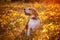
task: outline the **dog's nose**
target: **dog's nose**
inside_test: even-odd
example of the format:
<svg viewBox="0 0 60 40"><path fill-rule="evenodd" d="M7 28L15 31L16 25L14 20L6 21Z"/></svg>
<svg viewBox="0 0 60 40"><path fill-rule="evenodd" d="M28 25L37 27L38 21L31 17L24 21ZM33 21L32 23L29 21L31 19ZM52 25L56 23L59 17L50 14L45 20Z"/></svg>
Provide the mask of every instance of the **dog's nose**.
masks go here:
<svg viewBox="0 0 60 40"><path fill-rule="evenodd" d="M25 9L24 8L24 10L25 10Z"/></svg>

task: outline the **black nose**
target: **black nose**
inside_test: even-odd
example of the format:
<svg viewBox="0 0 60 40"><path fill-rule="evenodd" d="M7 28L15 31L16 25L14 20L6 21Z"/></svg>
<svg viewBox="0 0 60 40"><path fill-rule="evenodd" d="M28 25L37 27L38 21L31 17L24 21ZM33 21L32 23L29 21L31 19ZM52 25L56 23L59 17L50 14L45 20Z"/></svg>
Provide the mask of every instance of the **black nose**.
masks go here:
<svg viewBox="0 0 60 40"><path fill-rule="evenodd" d="M25 10L25 9L24 8L24 10Z"/></svg>
<svg viewBox="0 0 60 40"><path fill-rule="evenodd" d="M25 13L25 8L24 11Z"/></svg>

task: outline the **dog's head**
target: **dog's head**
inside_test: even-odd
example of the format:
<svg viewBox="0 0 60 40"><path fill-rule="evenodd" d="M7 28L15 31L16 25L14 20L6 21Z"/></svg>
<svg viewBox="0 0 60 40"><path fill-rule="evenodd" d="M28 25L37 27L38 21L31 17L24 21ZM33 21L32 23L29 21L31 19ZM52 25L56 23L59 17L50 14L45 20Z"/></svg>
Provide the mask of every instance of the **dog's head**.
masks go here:
<svg viewBox="0 0 60 40"><path fill-rule="evenodd" d="M26 15L33 15L37 16L38 14L35 8L25 8L24 11Z"/></svg>
<svg viewBox="0 0 60 40"><path fill-rule="evenodd" d="M31 8L25 8L24 11L26 15L32 15L33 11L32 12Z"/></svg>

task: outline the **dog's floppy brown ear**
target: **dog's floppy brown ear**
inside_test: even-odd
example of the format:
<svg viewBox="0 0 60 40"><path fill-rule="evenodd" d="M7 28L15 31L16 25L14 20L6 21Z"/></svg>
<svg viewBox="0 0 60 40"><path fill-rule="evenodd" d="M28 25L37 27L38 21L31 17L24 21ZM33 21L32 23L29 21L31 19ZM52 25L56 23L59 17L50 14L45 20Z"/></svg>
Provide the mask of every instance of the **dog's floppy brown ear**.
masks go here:
<svg viewBox="0 0 60 40"><path fill-rule="evenodd" d="M38 13L36 9L31 8L31 10L32 10L34 15L37 16L38 16Z"/></svg>

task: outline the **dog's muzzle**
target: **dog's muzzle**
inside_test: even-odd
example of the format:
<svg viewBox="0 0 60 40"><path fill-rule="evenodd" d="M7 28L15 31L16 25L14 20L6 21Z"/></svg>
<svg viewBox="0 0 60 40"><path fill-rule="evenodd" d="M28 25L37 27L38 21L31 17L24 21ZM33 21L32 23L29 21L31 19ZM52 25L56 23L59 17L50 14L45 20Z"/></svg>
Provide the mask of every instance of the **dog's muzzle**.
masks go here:
<svg viewBox="0 0 60 40"><path fill-rule="evenodd" d="M32 10L31 10L27 8L25 9L24 10L25 14L32 14Z"/></svg>

